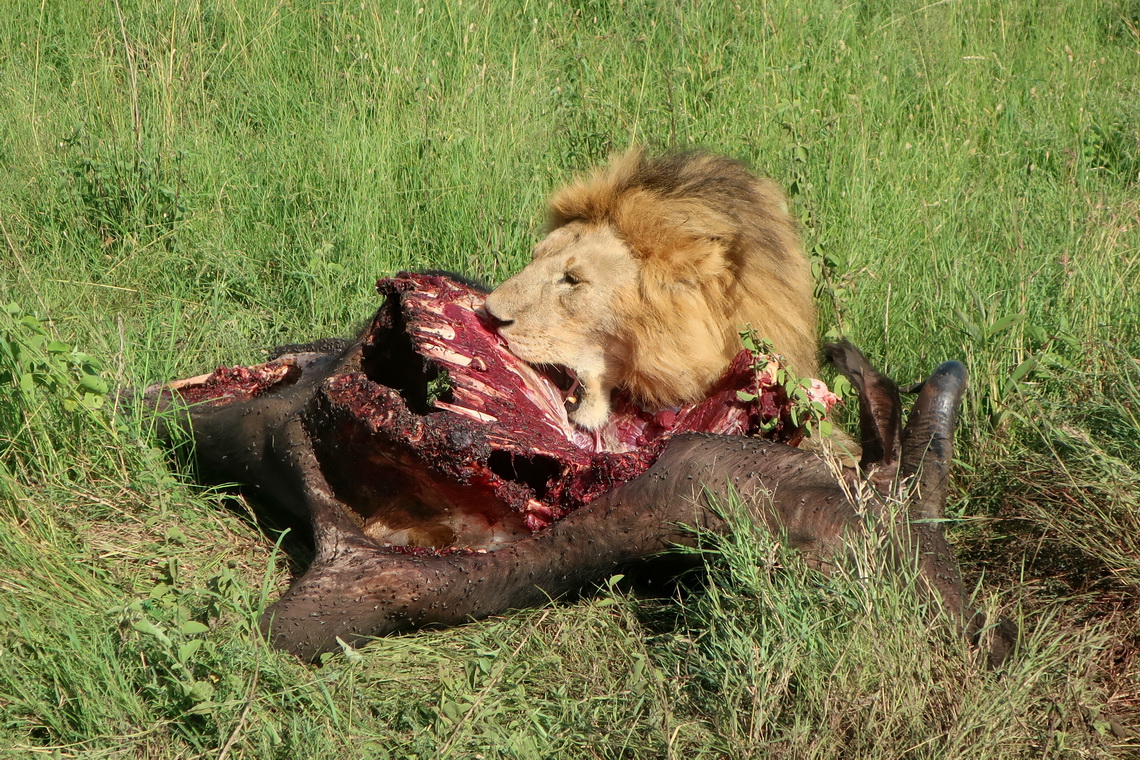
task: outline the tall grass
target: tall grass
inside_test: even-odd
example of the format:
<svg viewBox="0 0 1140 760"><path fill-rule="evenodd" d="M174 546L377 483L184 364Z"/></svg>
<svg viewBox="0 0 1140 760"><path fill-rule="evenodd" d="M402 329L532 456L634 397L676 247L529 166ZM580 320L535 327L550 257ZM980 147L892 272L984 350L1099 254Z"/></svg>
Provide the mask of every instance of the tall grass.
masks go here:
<svg viewBox="0 0 1140 760"><path fill-rule="evenodd" d="M161 757L598 757L1010 757L1123 756L1138 746L1127 732L1140 723L1140 544L1140 199L1140 9L1130 0L803 2L520 1L173 0L84 3L9 0L0 10L0 250L0 451L0 754ZM790 188L819 277L824 330L848 335L897 378L915 381L946 357L964 359L973 375L960 433L953 538L984 604L1021 620L1024 652L1001 672L990 673L890 579L819 578L766 538L744 533L717 547L706 586L677 600L637 601L609 589L592 602L519 613L460 629L385 640L310 669L266 648L251 629L259 611L287 582L291 565L240 504L187 484L152 447L146 416L131 409L112 420L102 386L129 387L259 358L274 344L348 332L375 308L374 279L402 268L447 267L497 282L521 266L541 229L543 198L556 185L635 141L663 147L702 146L741 157Z"/></svg>

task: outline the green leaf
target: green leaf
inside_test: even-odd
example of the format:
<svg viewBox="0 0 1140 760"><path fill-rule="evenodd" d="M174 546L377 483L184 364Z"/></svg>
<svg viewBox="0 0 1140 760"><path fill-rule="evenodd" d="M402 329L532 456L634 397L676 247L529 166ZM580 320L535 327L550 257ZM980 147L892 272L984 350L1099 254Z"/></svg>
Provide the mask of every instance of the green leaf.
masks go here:
<svg viewBox="0 0 1140 760"><path fill-rule="evenodd" d="M853 393L853 388L847 378L842 375L838 375L831 384L831 391L842 399L850 397Z"/></svg>
<svg viewBox="0 0 1140 760"><path fill-rule="evenodd" d="M91 392L100 395L105 395L108 391L108 385L101 377L91 374L81 374L79 381L79 385L83 388Z"/></svg>
<svg viewBox="0 0 1140 760"><path fill-rule="evenodd" d="M169 584L160 582L153 587L149 593L149 598L152 600L157 600L165 597L173 592L173 587Z"/></svg>
<svg viewBox="0 0 1140 760"><path fill-rule="evenodd" d="M1006 330L1013 326L1022 322L1026 319L1025 315L1020 313L1016 313L1003 318L997 321L990 327L989 332L991 336Z"/></svg>
<svg viewBox="0 0 1140 760"><path fill-rule="evenodd" d="M364 658L356 648L349 644L339 637L336 637L336 642L341 648L346 659L350 662L355 663L362 662Z"/></svg>
<svg viewBox="0 0 1140 760"><path fill-rule="evenodd" d="M30 329L32 331L37 334L43 334L43 327L39 319L31 315L27 315L20 319L19 323Z"/></svg>
<svg viewBox="0 0 1140 760"><path fill-rule="evenodd" d="M971 321L961 309L955 309L954 312L958 323L971 339L978 341L982 340L983 334L979 327L972 321Z"/></svg>
<svg viewBox="0 0 1140 760"><path fill-rule="evenodd" d="M1018 365L1010 376L1010 380L1014 383L1020 382L1027 374L1037 367L1038 362L1035 357L1029 357Z"/></svg>
<svg viewBox="0 0 1140 760"><path fill-rule="evenodd" d="M1063 370L1072 368L1072 361L1065 357L1055 352L1047 352L1040 356L1040 361L1044 364L1053 368Z"/></svg>
<svg viewBox="0 0 1140 760"><path fill-rule="evenodd" d="M213 711L217 707L217 703L212 700L208 699L196 704L185 712L188 715L207 714Z"/></svg>
<svg viewBox="0 0 1140 760"><path fill-rule="evenodd" d="M440 710L443 716L447 718L449 722L454 723L458 721L464 713L462 706L456 702L446 697L441 697Z"/></svg>
<svg viewBox="0 0 1140 760"><path fill-rule="evenodd" d="M1037 343L1043 343L1047 341L1049 337L1047 332L1041 327L1034 325L1026 325L1024 329L1027 337L1031 340Z"/></svg>
<svg viewBox="0 0 1140 760"><path fill-rule="evenodd" d="M159 626L149 620L143 618L132 623L132 627L137 631L150 635L168 645L172 642Z"/></svg>
<svg viewBox="0 0 1140 760"><path fill-rule="evenodd" d="M183 682L182 687L187 697L194 701L199 703L208 701L214 695L215 687L208 681L195 680L188 683Z"/></svg>
<svg viewBox="0 0 1140 760"><path fill-rule="evenodd" d="M84 394L82 401L81 400L82 405L88 409L97 409L102 407L104 402L104 396L93 394Z"/></svg>
<svg viewBox="0 0 1140 760"><path fill-rule="evenodd" d="M208 626L198 621L191 620L182 625L181 630L183 634L192 635L206 633L210 630Z"/></svg>
<svg viewBox="0 0 1140 760"><path fill-rule="evenodd" d="M200 638L185 642L179 647L177 653L178 661L184 664L201 648L203 642Z"/></svg>

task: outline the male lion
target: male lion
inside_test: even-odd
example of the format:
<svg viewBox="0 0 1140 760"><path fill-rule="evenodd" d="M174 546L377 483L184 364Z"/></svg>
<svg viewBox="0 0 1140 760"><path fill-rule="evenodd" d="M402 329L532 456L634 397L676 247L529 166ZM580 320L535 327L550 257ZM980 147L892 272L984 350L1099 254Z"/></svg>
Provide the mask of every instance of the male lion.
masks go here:
<svg viewBox="0 0 1140 760"><path fill-rule="evenodd" d="M549 203L550 233L534 250L532 262L489 294L484 308L513 353L528 363L564 367L574 380L567 406L575 423L589 430L600 428L610 416L610 391L622 387L645 409L659 409L702 399L741 347L739 329L750 324L783 355L793 371L804 377L817 375L816 315L810 266L784 194L772 181L755 177L738 161L701 152L651 158L637 148L613 159L612 164L556 192Z"/></svg>

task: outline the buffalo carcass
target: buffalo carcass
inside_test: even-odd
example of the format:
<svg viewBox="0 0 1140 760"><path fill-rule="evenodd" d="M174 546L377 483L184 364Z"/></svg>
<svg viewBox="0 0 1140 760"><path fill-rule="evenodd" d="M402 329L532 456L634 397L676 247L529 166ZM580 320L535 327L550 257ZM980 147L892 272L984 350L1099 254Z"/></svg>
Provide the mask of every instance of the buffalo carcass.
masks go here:
<svg viewBox="0 0 1140 760"><path fill-rule="evenodd" d="M576 592L612 573L696 540L694 530L728 531L720 507L733 497L748 504L751 515L825 567L842 554L848 533L872 524L889 532L896 556L917 556L922 577L967 635L976 638L986 621L970 607L941 523L957 408L966 383L965 367L955 362L943 363L923 385L904 429L898 390L847 343L830 348L833 359L859 392L863 457L859 468L843 467L793 445L801 434L790 418L791 403L770 367L743 351L705 402L650 415L616 398L612 423L590 434L570 424L565 406L573 402L571 381L553 367L541 372L516 360L479 315L483 292L442 276L405 274L377 283L385 302L359 338L341 347L327 341L296 348L259 367L234 368L147 389L148 402L164 411L165 429L189 428L199 477L209 483L239 483L261 505L309 520L317 553L308 569L266 613L261 626L275 645L309 660L346 642L429 626L452 625ZM1003 660L1015 636L1003 623L992 638L991 661ZM825 404L834 399L817 385L811 396ZM903 511L885 506L902 497L909 501ZM900 524L891 528L881 518L889 514Z"/></svg>

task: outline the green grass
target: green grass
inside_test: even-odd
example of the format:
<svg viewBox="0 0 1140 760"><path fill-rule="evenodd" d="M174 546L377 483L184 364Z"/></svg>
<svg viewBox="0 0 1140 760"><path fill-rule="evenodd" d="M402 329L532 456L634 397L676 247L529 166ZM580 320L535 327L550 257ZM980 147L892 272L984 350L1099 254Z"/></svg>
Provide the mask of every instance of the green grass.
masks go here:
<svg viewBox="0 0 1140 760"><path fill-rule="evenodd" d="M368 757L1122 757L1137 751L1140 704L1140 9L1135 0L803 2L360 2L344 0L124 0L100 2L12 0L0 6L0 300L0 404L0 757ZM663 147L697 145L739 156L791 189L818 267L824 330L846 334L900 381L918 380L944 358L964 359L973 375L959 435L952 536L982 604L1022 622L1024 654L993 674L897 581L817 577L793 556L748 531L717 545L708 586L679 600L639 601L613 591L581 604L521 612L459 629L386 640L311 669L266 648L251 631L260 609L288 584L289 563L243 508L185 482L153 448L145 414L111 420L98 405L100 385L131 387L261 358L264 346L348 332L375 309L374 279L403 268L448 267L497 282L522 266L541 229L544 197L556 185L635 141Z"/></svg>

